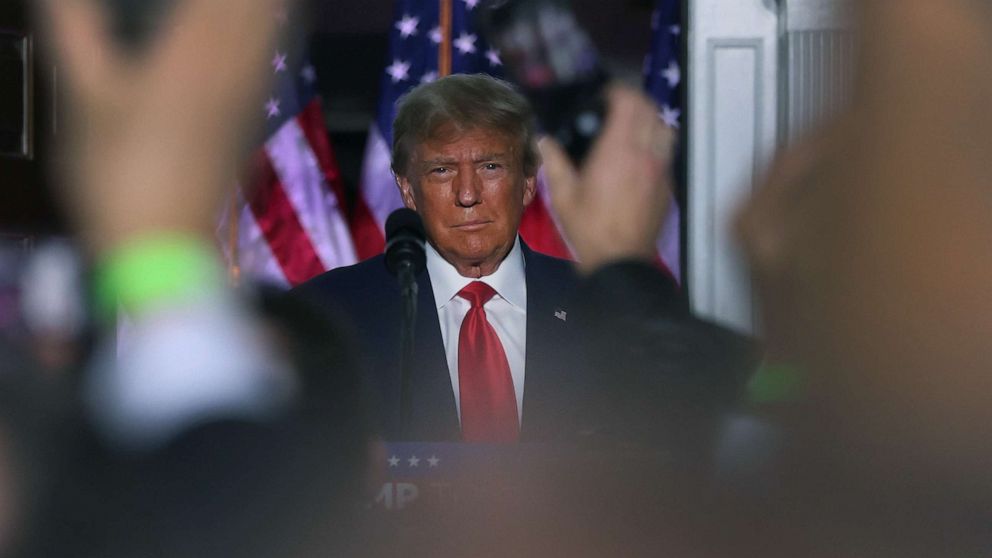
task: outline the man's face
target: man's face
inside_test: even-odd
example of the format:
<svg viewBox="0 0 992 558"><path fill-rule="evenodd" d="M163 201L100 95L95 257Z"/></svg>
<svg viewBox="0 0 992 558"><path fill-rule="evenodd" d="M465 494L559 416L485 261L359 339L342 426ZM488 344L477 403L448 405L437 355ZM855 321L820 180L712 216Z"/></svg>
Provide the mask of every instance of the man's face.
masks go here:
<svg viewBox="0 0 992 558"><path fill-rule="evenodd" d="M423 219L428 239L443 258L454 266L462 276L481 277L494 272L513 245L524 209L533 199L535 192L535 176L525 176L519 145L506 135L482 129L456 131L452 126L441 127L435 139L424 141L412 151L405 175L397 178L404 204L418 212Z"/></svg>
<svg viewBox="0 0 992 558"><path fill-rule="evenodd" d="M881 466L893 469L921 466L944 471L945 479L968 480L967 471L986 471L992 457L986 425L992 424L992 195L992 117L986 107L992 98L992 80L987 69L992 40L967 2L872 2L867 9L858 83L852 107L814 138L790 150L778 163L768 184L753 199L739 220L759 286L771 357L801 364L813 375L812 396L819 398L831 416L819 424L841 431L843 439L866 451Z"/></svg>

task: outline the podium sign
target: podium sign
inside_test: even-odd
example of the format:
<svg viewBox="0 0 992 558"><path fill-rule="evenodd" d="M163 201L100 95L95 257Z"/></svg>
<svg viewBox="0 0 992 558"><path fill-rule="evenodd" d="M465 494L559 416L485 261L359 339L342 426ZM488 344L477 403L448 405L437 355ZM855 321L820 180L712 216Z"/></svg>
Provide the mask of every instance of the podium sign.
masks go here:
<svg viewBox="0 0 992 558"><path fill-rule="evenodd" d="M519 473L536 460L548 458L546 449L541 446L446 443L386 443L384 461L376 466L382 476L383 482L374 497L373 507L389 512L405 510L418 506L447 506L462 500L483 498L482 494L490 495L499 494L518 489Z"/></svg>

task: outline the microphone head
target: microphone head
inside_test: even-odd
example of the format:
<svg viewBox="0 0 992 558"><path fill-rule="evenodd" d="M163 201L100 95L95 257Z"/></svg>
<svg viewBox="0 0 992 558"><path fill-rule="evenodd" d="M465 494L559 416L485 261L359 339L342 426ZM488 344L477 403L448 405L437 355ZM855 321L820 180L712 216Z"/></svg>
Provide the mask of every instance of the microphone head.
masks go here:
<svg viewBox="0 0 992 558"><path fill-rule="evenodd" d="M411 209L404 207L395 210L389 215L385 224L385 233L387 243L401 231L405 230L410 234L422 241L426 238L422 220L418 213Z"/></svg>
<svg viewBox="0 0 992 558"><path fill-rule="evenodd" d="M385 257L385 263L388 270L394 275L398 275L401 269L409 269L415 277L426 267L425 239L425 232L421 218L416 212L408 208L401 208L392 212L387 219L385 227L386 236Z"/></svg>

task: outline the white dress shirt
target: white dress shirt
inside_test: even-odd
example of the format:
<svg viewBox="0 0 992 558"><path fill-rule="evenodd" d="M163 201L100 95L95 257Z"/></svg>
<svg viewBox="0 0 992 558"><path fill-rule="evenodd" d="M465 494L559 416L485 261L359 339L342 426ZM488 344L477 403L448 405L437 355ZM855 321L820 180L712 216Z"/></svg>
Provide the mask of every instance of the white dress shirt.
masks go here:
<svg viewBox="0 0 992 558"><path fill-rule="evenodd" d="M515 393L518 416L518 420L522 420L522 407L525 374L526 308L526 285L523 255L518 237L510 252L493 274L477 279L464 277L429 244L426 249L427 265L437 309L441 333L458 414L460 420L460 394L458 368L459 335L462 322L471 307L469 302L456 294L463 288L473 281L480 280L494 289L497 294L483 305L487 318L501 341L510 369Z"/></svg>

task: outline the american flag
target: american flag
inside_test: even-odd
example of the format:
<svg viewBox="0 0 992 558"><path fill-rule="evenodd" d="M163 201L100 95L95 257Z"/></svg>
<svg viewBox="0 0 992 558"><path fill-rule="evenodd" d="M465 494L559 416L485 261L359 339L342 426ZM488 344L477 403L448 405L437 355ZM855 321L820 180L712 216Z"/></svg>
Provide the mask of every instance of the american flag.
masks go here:
<svg viewBox="0 0 992 558"><path fill-rule="evenodd" d="M681 47L681 0L657 0L651 23L653 34L651 48L645 58L644 67L644 85L647 92L655 101L660 109L659 116L670 127L677 128L681 127L682 109L682 73L679 58ZM676 203L672 203L662 229L657 245L659 257L677 281L681 282L680 261L680 211Z"/></svg>
<svg viewBox="0 0 992 558"><path fill-rule="evenodd" d="M306 60L302 37L284 33L269 62L274 78L274 85L264 103L258 107L259 117L265 118L268 139L253 153L248 181L238 189L220 224L218 234L233 273L285 287L292 287L328 269L357 262L358 257L353 237L357 211L346 212L343 202L345 193L338 166L325 126L320 99L316 94L316 71ZM285 11L273 14L285 26L289 21Z"/></svg>

